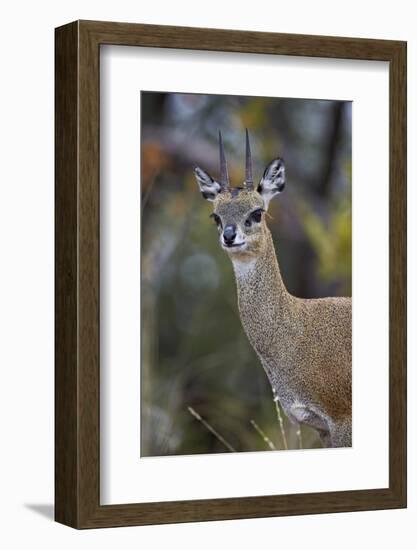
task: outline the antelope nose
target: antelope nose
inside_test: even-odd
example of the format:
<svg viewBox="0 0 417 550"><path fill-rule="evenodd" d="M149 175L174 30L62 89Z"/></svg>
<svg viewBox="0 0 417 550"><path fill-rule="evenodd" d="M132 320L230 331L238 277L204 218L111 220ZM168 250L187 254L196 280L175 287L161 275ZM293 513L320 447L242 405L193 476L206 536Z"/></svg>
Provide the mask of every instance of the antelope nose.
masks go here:
<svg viewBox="0 0 417 550"><path fill-rule="evenodd" d="M223 232L223 237L225 244L229 245L232 244L236 237L236 225L231 224L233 225L226 225Z"/></svg>

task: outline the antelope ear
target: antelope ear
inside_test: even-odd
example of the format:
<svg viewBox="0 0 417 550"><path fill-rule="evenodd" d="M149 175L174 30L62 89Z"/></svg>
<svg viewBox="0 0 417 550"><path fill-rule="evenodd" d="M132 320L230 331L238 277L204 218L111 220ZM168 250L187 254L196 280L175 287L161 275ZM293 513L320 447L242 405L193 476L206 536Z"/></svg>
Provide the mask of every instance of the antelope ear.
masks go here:
<svg viewBox="0 0 417 550"><path fill-rule="evenodd" d="M284 161L279 158L275 158L266 168L262 178L258 186L257 190L264 200L266 210L268 208L270 200L277 194L283 191L285 187L285 168Z"/></svg>
<svg viewBox="0 0 417 550"><path fill-rule="evenodd" d="M214 201L218 194L221 190L221 187L219 183L213 179L210 175L200 168L196 167L194 171L195 176L201 192L205 199L210 201Z"/></svg>

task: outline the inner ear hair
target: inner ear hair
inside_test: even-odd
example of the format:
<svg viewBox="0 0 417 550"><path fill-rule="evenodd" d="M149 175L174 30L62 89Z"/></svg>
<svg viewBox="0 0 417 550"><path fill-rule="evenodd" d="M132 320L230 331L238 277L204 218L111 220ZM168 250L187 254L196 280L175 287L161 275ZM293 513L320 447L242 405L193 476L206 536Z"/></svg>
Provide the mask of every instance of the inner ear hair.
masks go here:
<svg viewBox="0 0 417 550"><path fill-rule="evenodd" d="M284 189L285 185L285 166L284 161L280 158L276 158L269 163L265 170L262 178L257 188L258 193L263 197L266 209L268 208L270 200L277 194L281 193Z"/></svg>
<svg viewBox="0 0 417 550"><path fill-rule="evenodd" d="M216 181L206 172L199 167L195 167L194 174L202 194L205 199L210 201L214 201L221 188L220 184Z"/></svg>

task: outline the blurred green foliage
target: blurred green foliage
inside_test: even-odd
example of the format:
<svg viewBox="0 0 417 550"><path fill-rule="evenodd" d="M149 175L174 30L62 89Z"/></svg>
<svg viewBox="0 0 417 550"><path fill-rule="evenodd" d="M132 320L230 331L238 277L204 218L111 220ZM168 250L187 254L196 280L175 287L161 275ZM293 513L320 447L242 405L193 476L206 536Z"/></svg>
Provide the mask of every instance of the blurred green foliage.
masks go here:
<svg viewBox="0 0 417 550"><path fill-rule="evenodd" d="M219 246L217 231L209 217L212 205L202 199L193 176L193 166L199 165L215 177L218 173L217 133L220 128L224 138L232 185L241 185L244 171L244 127L250 129L255 178L260 178L266 164L276 155L286 160L287 186L286 191L271 203L268 224L272 232L283 277L289 291L301 297L349 295L351 290L351 104L347 102L141 92L142 152L141 159L142 222L141 227L141 351L141 456L229 452L223 443L188 411L190 406L238 451L265 451L270 448L253 426L252 419L280 450L284 446L269 384L259 361L247 340L239 321L235 283L231 263ZM320 443L314 430L302 428L303 448L319 447ZM283 419L289 448L298 448L296 427Z"/></svg>

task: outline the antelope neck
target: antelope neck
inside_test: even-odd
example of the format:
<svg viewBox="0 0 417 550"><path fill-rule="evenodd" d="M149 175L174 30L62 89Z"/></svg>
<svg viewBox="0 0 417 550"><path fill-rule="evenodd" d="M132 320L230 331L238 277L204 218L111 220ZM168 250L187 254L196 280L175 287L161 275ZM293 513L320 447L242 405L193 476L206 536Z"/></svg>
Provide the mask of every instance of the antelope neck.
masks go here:
<svg viewBox="0 0 417 550"><path fill-rule="evenodd" d="M258 308L262 303L262 309L265 313L286 315L290 315L293 308L294 297L288 292L282 279L278 263L272 238L270 231L266 228L266 237L267 241L264 251L251 261L245 263L237 258L232 260L236 278L239 302L239 308L241 312L249 314Z"/></svg>

